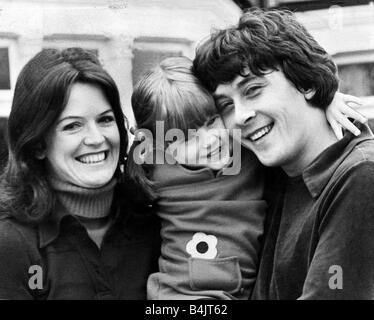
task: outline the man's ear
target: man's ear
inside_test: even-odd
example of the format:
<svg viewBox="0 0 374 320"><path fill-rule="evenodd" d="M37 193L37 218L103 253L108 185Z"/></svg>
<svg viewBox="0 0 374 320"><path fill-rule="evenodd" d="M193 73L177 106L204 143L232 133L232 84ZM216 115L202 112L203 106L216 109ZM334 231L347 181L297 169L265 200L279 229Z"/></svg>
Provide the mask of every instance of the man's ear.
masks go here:
<svg viewBox="0 0 374 320"><path fill-rule="evenodd" d="M303 93L304 96L306 100L308 100L312 99L316 92L314 89L307 89L309 90L305 90Z"/></svg>

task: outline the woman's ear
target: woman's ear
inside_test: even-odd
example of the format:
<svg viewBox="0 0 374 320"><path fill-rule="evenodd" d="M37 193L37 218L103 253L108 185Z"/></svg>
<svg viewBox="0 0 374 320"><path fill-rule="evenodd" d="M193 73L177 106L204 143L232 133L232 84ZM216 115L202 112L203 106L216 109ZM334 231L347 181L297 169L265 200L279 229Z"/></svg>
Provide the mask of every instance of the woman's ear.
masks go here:
<svg viewBox="0 0 374 320"><path fill-rule="evenodd" d="M35 157L39 160L41 160L45 159L46 155L46 151L45 148L43 148L41 144L38 144L36 147L36 149L34 153Z"/></svg>
<svg viewBox="0 0 374 320"><path fill-rule="evenodd" d="M312 99L316 92L314 89L307 89L309 90L304 90L303 94L306 100L308 100Z"/></svg>
<svg viewBox="0 0 374 320"><path fill-rule="evenodd" d="M38 152L38 150L35 154L35 156L38 160L42 160L45 159L46 155L45 156L45 152Z"/></svg>

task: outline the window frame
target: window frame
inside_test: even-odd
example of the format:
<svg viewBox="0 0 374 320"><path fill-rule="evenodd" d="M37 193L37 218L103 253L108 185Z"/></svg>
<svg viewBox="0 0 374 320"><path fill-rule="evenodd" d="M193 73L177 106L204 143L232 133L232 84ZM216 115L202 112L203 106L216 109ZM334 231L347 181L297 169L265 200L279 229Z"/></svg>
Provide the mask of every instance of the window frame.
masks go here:
<svg viewBox="0 0 374 320"><path fill-rule="evenodd" d="M134 65L135 53L137 51L144 51L153 52L168 53L166 52L175 53L181 53L181 56L185 56L193 59L194 53L193 41L185 38L156 37L145 36L141 36L134 39L132 48L133 56L132 64ZM134 78L132 78L133 82L134 84Z"/></svg>
<svg viewBox="0 0 374 320"><path fill-rule="evenodd" d="M368 63L374 63L374 50L362 50L360 51L345 52L335 53L332 57L337 66L350 65ZM374 119L374 94L369 96L361 96L360 98L364 104L358 110L371 119Z"/></svg>
<svg viewBox="0 0 374 320"><path fill-rule="evenodd" d="M10 89L0 89L0 117L8 117L10 112L11 106L14 90L16 79L15 73L16 71L16 54L15 56L18 36L13 33L6 33L0 32L0 47L4 48L8 48L9 69Z"/></svg>

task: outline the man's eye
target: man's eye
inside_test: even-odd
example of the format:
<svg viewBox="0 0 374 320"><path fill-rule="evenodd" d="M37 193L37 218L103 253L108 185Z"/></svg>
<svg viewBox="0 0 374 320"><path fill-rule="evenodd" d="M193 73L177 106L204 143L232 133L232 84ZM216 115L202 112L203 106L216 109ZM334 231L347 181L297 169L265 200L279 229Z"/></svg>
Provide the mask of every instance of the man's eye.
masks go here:
<svg viewBox="0 0 374 320"><path fill-rule="evenodd" d="M235 105L234 104L232 100L225 100L223 101L218 101L216 104L218 111L221 112L225 110L226 109L231 108Z"/></svg>
<svg viewBox="0 0 374 320"><path fill-rule="evenodd" d="M252 97L258 94L260 90L263 87L261 86L252 86L247 88L243 91L243 95L247 97Z"/></svg>
<svg viewBox="0 0 374 320"><path fill-rule="evenodd" d="M63 131L72 131L77 129L81 127L81 124L78 122L72 122L74 123L70 123L64 126L63 126L62 130L63 128Z"/></svg>

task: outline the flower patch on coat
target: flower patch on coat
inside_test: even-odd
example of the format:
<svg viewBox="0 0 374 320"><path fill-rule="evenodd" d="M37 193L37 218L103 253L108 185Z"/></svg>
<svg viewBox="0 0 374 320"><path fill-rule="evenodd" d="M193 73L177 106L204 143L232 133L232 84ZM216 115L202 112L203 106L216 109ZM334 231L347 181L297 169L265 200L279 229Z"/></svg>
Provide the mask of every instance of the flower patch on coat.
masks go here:
<svg viewBox="0 0 374 320"><path fill-rule="evenodd" d="M214 235L209 235L199 232L194 234L192 239L188 242L186 246L186 251L192 256L190 257L205 259L214 259L217 254L217 248L216 248L218 240Z"/></svg>

